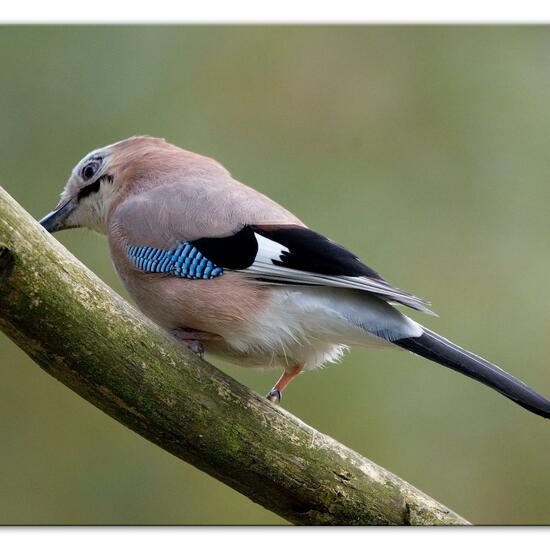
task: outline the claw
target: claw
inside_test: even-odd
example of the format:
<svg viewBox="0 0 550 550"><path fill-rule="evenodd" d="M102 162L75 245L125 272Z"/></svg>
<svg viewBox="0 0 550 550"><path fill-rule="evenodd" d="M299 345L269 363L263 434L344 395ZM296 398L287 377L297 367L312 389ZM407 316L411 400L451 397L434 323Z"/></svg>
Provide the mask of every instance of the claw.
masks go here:
<svg viewBox="0 0 550 550"><path fill-rule="evenodd" d="M282 394L281 393L278 389L274 388L267 394L266 399L275 404L279 404L281 399Z"/></svg>
<svg viewBox="0 0 550 550"><path fill-rule="evenodd" d="M177 328L170 331L173 336L179 340L183 341L189 349L198 355L202 359L204 359L204 346L201 340L215 340L219 338L217 335L210 334L198 331L188 330L180 328Z"/></svg>
<svg viewBox="0 0 550 550"><path fill-rule="evenodd" d="M188 348L189 349L195 353L202 359L204 359L204 348L203 344L199 341L195 340L189 340L185 341L185 343Z"/></svg>
<svg viewBox="0 0 550 550"><path fill-rule="evenodd" d="M266 399L275 404L279 404L281 399L282 392L285 388L303 369L303 365L299 364L287 371L285 370L275 385L271 390L266 397Z"/></svg>

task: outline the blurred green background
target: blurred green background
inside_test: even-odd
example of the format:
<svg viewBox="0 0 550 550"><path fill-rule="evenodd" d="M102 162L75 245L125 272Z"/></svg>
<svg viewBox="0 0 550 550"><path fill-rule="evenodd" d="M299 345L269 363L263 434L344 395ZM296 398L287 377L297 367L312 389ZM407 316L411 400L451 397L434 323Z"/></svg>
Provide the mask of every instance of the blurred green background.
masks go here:
<svg viewBox="0 0 550 550"><path fill-rule="evenodd" d="M550 333L550 229L550 29L542 27L165 27L77 26L73 27L0 27L0 183L37 218L52 209L73 165L91 149L137 134L151 134L218 159L240 179L291 208L309 225L349 247L394 284L429 299L441 318L413 317L500 365L550 396L550 368L546 344ZM340 364L301 376L285 394L283 405L303 420L386 467L475 523L550 523L550 425L476 382L408 354L356 349ZM0 523L44 523L281 524L280 518L124 428L44 373L4 336L0 334ZM113 270L104 238L84 230L60 233L59 240L112 287L126 296ZM266 393L279 373L252 371L221 365L224 370L261 393Z"/></svg>

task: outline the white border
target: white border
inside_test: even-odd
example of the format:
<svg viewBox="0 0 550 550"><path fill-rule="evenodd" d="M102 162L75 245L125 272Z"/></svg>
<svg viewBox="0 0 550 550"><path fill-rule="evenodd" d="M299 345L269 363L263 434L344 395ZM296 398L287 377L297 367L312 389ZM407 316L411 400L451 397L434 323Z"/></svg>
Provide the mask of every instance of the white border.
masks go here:
<svg viewBox="0 0 550 550"><path fill-rule="evenodd" d="M191 527L185 528L158 528L0 528L0 542L3 548L14 549L31 547L46 550L106 550L110 548L140 550L163 549L199 549L222 548L226 550L259 550L263 548L278 548L286 550L301 550L314 548L318 550L343 548L347 550L364 549L405 548L409 550L474 550L478 548L520 548L538 544L541 549L547 547L549 530L542 528L486 528L482 527L430 528L382 528L378 527L336 528L287 527L271 528L218 528Z"/></svg>
<svg viewBox="0 0 550 550"><path fill-rule="evenodd" d="M160 0L138 4L137 1L97 0L90 2L4 0L0 17L1 23L140 23L198 23L202 24L263 23L394 23L407 24L430 23L550 23L550 2L524 0L512 4L501 1L465 0L454 2L419 0L372 2L356 0L340 0L330 3L318 1L281 0L272 3L237 0L196 0L192 2ZM496 529L492 528L410 529L361 528L357 529L228 528L0 528L0 542L4 548L38 547L45 550L116 548L201 548L212 545L228 550L268 547L279 547L288 550L307 547L326 548L363 548L370 543L375 548L385 548L395 544L411 550L439 550L443 547L447 550L482 547L499 547L538 545L546 538L548 543L548 529Z"/></svg>
<svg viewBox="0 0 550 550"><path fill-rule="evenodd" d="M404 23L533 23L550 22L550 2L538 0L525 0L513 2L486 0L465 0L449 2L430 0L341 0L330 2L319 0L282 0L274 1L228 0L195 0L191 1L159 0L144 2L125 0L95 0L91 2L82 2L62 0L3 0L0 21L6 23L240 23Z"/></svg>

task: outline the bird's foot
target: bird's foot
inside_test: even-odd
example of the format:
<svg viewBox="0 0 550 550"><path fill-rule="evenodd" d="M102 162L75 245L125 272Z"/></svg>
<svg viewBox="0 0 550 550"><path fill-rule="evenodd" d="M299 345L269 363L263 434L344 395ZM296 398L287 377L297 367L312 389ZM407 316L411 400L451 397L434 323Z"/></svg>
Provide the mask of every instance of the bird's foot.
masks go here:
<svg viewBox="0 0 550 550"><path fill-rule="evenodd" d="M277 405L280 403L282 395L281 391L275 388L274 388L267 394L266 399L269 401Z"/></svg>
<svg viewBox="0 0 550 550"><path fill-rule="evenodd" d="M275 404L279 404L282 396L282 392L285 388L303 369L303 365L297 363L294 367L287 371L285 370L275 385L267 395L266 399Z"/></svg>
<svg viewBox="0 0 550 550"><path fill-rule="evenodd" d="M189 349L195 353L202 359L204 359L204 346L201 341L193 340L185 340L185 343L188 348Z"/></svg>
<svg viewBox="0 0 550 550"><path fill-rule="evenodd" d="M204 357L204 348L203 341L212 341L222 339L217 335L209 333L181 328L176 328L171 331L172 335L179 340L183 341L189 349L198 355L203 359Z"/></svg>

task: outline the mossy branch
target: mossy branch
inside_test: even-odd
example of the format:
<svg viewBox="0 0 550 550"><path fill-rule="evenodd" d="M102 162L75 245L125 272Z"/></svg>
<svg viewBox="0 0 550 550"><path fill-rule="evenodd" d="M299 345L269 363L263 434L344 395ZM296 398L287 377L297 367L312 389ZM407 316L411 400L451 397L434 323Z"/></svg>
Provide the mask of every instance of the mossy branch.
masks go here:
<svg viewBox="0 0 550 550"><path fill-rule="evenodd" d="M267 401L199 358L139 313L110 289L44 230L0 187L0 328L47 372L118 421L179 458L192 464L284 518L296 524L362 525L401 524L465 524L465 520L399 478Z"/></svg>

